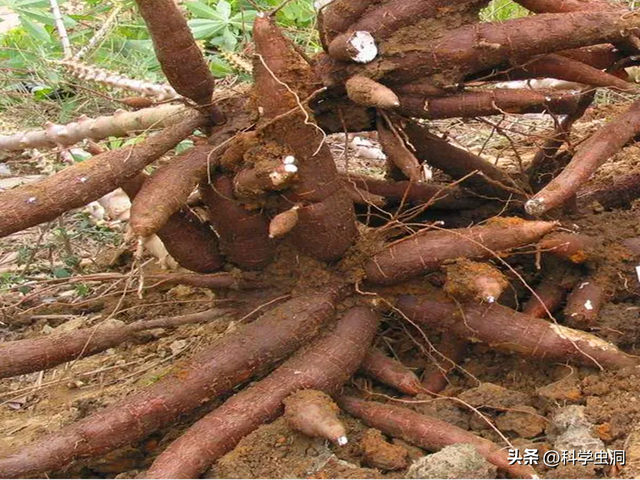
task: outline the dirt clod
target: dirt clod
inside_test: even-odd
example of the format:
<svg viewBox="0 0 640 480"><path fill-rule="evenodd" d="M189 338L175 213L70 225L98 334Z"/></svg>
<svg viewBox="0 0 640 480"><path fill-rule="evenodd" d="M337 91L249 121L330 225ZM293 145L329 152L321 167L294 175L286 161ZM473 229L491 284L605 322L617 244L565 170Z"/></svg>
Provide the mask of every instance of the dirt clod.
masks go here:
<svg viewBox="0 0 640 480"><path fill-rule="evenodd" d="M373 429L368 429L365 433L360 443L363 453L363 461L369 466L385 471L391 471L403 469L407 466L407 460L409 452L402 446L392 444L386 441L379 430Z"/></svg>

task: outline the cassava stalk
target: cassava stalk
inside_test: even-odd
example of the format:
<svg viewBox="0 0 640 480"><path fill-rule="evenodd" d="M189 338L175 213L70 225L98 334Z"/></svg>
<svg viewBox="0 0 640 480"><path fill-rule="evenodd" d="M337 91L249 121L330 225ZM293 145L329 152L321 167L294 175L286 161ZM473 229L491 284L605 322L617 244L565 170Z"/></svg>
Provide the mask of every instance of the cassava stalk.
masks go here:
<svg viewBox="0 0 640 480"><path fill-rule="evenodd" d="M163 105L158 107L143 109L135 112L117 111L113 116L103 116L95 118L81 117L78 121L63 125L47 123L44 130L28 131L11 135L0 135L0 150L21 150L29 148L56 147L72 145L84 139L90 139L96 141L112 136L121 137L137 132L139 133L151 129L164 128L175 124L189 118L196 118L200 116L197 112L184 106L174 105Z"/></svg>
<svg viewBox="0 0 640 480"><path fill-rule="evenodd" d="M70 73L80 79L106 85L115 88L132 91L145 96L153 97L159 101L170 100L180 98L176 91L170 86L165 84L158 84L142 80L138 80L130 78L122 74L82 63L74 59L58 62Z"/></svg>

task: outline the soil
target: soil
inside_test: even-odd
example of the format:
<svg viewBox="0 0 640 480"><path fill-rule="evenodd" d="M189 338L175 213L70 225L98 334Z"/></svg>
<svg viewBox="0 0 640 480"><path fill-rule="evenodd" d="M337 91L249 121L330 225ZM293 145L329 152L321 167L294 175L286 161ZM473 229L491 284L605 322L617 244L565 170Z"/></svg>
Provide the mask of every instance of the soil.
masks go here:
<svg viewBox="0 0 640 480"><path fill-rule="evenodd" d="M2 287L0 337L6 341L45 335L60 328L76 329L115 319L124 322L202 311L216 305L233 311L209 323L146 333L117 348L46 371L0 381L0 451L20 445L86 416L161 378L176 359L185 357L253 318L292 290L313 289L334 279L337 272L321 263L283 249L261 277L267 288L246 292L218 292L181 286L145 290L140 298L134 286L139 273L131 274L133 257L123 245L123 224L107 221L98 226L80 211L63 217L71 238L67 245L79 259L77 270L69 268L71 277L52 281L52 272L65 265L65 244L53 230L39 227L1 240L0 260L19 251L35 251L25 274L24 258L6 262ZM410 399L357 374L345 387L349 393L384 402L394 402L457 425L504 446L539 449L540 453L553 448L552 420L559 410L572 405L582 406L592 434L608 449L638 449L626 441L640 426L640 371L634 368L611 372L592 368L546 363L497 352L485 345L473 344L459 366L449 376L449 386L436 398L423 395ZM404 478L412 463L430 453L372 429L342 413L350 442L342 447L295 432L281 419L257 429L207 471L206 478ZM600 243L594 259L581 266L585 275L596 266L608 283L611 299L591 331L635 355L640 343L640 301L635 256L618 245L622 239L640 236L640 204L628 210L610 210L584 205L564 218L564 226L597 238ZM515 172L532 157L550 123L544 117L507 118L501 126L519 132L517 155L510 151L510 143L484 123L437 122L454 139ZM163 448L195 420L226 399L226 395L216 399L174 425L134 445L99 458L75 462L66 472L52 472L52 477L131 478L144 471ZM426 328L421 331L390 314L384 322L379 346L421 375L436 357L424 338L436 346L441 335ZM353 156L353 143L338 135L329 142L341 168L360 173L384 172L384 160ZM611 176L638 170L638 146L631 146L602 168L591 182L591 186L608 182ZM625 473L615 467L550 469L541 465L536 469L543 478L604 478ZM506 259L534 288L543 274L536 268L535 251L526 251ZM523 303L531 294L507 271L502 270L510 282L499 302L513 307ZM614 106L589 115L577 127L576 138L582 138L613 114ZM379 247L379 239L365 238L338 267L353 272L362 251ZM74 284L74 275L98 272L121 274L117 279ZM14 175L42 173L32 162L16 159L10 162ZM146 275L162 269L154 260L144 256ZM13 284L6 279L21 273L30 284ZM116 236L106 248L101 228ZM561 310L555 314L558 323L565 323ZM447 178L435 171L436 178Z"/></svg>

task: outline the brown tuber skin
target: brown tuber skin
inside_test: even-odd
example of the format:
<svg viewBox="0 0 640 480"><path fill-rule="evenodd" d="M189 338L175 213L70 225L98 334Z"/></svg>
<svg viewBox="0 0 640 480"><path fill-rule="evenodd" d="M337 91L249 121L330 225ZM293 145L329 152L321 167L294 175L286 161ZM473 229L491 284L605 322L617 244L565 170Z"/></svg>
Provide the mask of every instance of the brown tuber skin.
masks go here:
<svg viewBox="0 0 640 480"><path fill-rule="evenodd" d="M345 85L349 98L356 103L366 106L374 107L382 109L391 109L400 106L400 101L394 92L387 87L364 76L356 75L347 80Z"/></svg>
<svg viewBox="0 0 640 480"><path fill-rule="evenodd" d="M399 134L397 130L391 122L391 118L387 116L382 116L378 118L377 125L378 139L389 161L403 173L405 177L415 183L422 183L422 166L416 157L409 149Z"/></svg>
<svg viewBox="0 0 640 480"><path fill-rule="evenodd" d="M425 126L415 123L408 123L404 128L404 132L408 137L409 142L414 146L416 157L431 166L441 170L457 180L464 178L462 185L484 196L508 199L519 200L521 195L514 193L514 186L517 191L517 185L509 175L491 163L472 153L452 145L446 141L430 133Z"/></svg>
<svg viewBox="0 0 640 480"><path fill-rule="evenodd" d="M625 354L613 345L590 334L551 323L522 314L497 304L487 306L474 304L456 304L443 299L433 299L425 297L401 296L397 303L397 308L415 322L447 331L466 339L485 343L495 348L513 352L547 361L570 362L582 365L595 366L599 365L606 368L621 368L638 365L638 358Z"/></svg>
<svg viewBox="0 0 640 480"><path fill-rule="evenodd" d="M597 243L594 238L585 235L557 232L546 236L538 243L538 247L541 251L570 261L576 264L581 264L592 258L593 254L593 250Z"/></svg>
<svg viewBox="0 0 640 480"><path fill-rule="evenodd" d="M205 145L195 147L172 159L171 162L161 167L151 176L147 178L132 203L130 224L135 234L142 237L146 237L155 233L166 224L169 218L186 204L189 196L202 180L206 180L209 170L217 164L220 153L214 151L213 147Z"/></svg>
<svg viewBox="0 0 640 480"><path fill-rule="evenodd" d="M574 324L583 327L592 326L597 322L598 316L602 307L606 302L607 298L607 293L599 281L592 278L587 278L577 283L567 298L567 303L564 310L566 318Z"/></svg>
<svg viewBox="0 0 640 480"><path fill-rule="evenodd" d="M394 243L367 261L365 268L368 281L378 284L394 284L427 272L435 270L445 261L461 257L476 259L492 258L493 251L503 251L532 243L551 231L557 225L553 222L533 222L512 218L501 218L485 226L473 227L466 229L442 230L424 230Z"/></svg>
<svg viewBox="0 0 640 480"><path fill-rule="evenodd" d="M636 101L627 111L600 129L586 141L579 146L576 153L567 167L543 189L527 202L526 207L527 213L535 216L539 216L563 204L573 197L599 167L622 148L636 135L640 132L640 101Z"/></svg>
<svg viewBox="0 0 640 480"><path fill-rule="evenodd" d="M406 441L429 451L439 450L447 446L462 443L473 445L479 453L492 463L517 478L533 478L537 475L530 466L515 464L511 465L508 459L507 451L490 441L482 438L453 425L438 419L419 414L410 409L381 403L364 401L354 397L343 396L339 398L338 403L347 413L362 420L368 425L379 430L388 435L400 438Z"/></svg>
<svg viewBox="0 0 640 480"><path fill-rule="evenodd" d="M97 325L92 327L61 334L44 336L37 338L0 343L0 378L9 377L44 370L63 363L93 355L116 346L129 340L138 332L159 328L173 328L183 325L206 322L214 319L225 312L218 309L214 309L203 312L176 317L137 321L127 325L115 327Z"/></svg>
<svg viewBox="0 0 640 480"><path fill-rule="evenodd" d="M249 379L257 371L286 357L319 333L322 327L334 314L334 303L338 297L338 289L293 299L274 308L249 325L244 326L201 351L185 362L174 367L171 373L149 387L144 388L111 406L0 458L0 477L9 478L30 476L67 467L76 458L99 455L142 439L162 427L171 425L183 414L190 412L207 401Z"/></svg>
<svg viewBox="0 0 640 480"><path fill-rule="evenodd" d="M283 401L292 393L301 389L315 389L327 392L335 392L355 372L374 336L378 325L378 316L371 310L359 306L349 310L338 323L332 332L316 341L296 354L263 380L237 394L220 407L197 422L157 458L147 473L147 478L195 478L218 458L235 447L239 440L266 422L272 421L282 413Z"/></svg>
<svg viewBox="0 0 640 480"><path fill-rule="evenodd" d="M469 91L442 97L426 98L414 95L400 95L400 105L397 111L402 114L411 117L430 119L442 119L460 117L469 117L498 115L506 112L516 114L548 112L558 114L566 114L576 109L577 97L574 93L561 93L522 89L494 89L487 91Z"/></svg>
<svg viewBox="0 0 640 480"><path fill-rule="evenodd" d="M224 260L219 251L219 247L217 238L209 226L201 222L199 218L185 206L171 215L164 224L156 233L169 253L181 267L196 272L204 274L219 271L223 266ZM121 185L130 199L134 200L136 196L148 178L145 174L140 174Z"/></svg>
<svg viewBox="0 0 640 480"><path fill-rule="evenodd" d="M420 381L416 375L399 361L388 356L376 348L371 348L368 352L359 370L366 375L382 383L410 396L414 396L418 394L422 391Z"/></svg>
<svg viewBox="0 0 640 480"><path fill-rule="evenodd" d="M249 211L234 198L232 182L228 177L218 176L213 180L211 185L201 183L200 192L203 200L208 209L210 219L220 238L220 244L221 250L229 260L243 268L250 270L261 269L270 263L276 254L273 242L269 237L269 224L267 218L259 211Z"/></svg>
<svg viewBox="0 0 640 480"><path fill-rule="evenodd" d="M211 105L215 82L201 51L194 39L186 20L173 0L136 0L137 5L150 33L156 54L164 73L172 87L181 95L194 101L210 116L214 124L218 125L224 123L224 116L217 107Z"/></svg>
<svg viewBox="0 0 640 480"><path fill-rule="evenodd" d="M518 80L534 78L553 78L570 82L574 82L596 87L605 87L614 88L625 91L630 90L634 87L631 84L622 79L576 60L557 54L548 54L540 57L528 62L520 68L510 70L503 76L510 80Z"/></svg>
<svg viewBox="0 0 640 480"><path fill-rule="evenodd" d="M327 394L321 391L304 389L292 394L283 401L285 408L284 418L289 426L293 429L312 437L318 437L326 439L340 446L346 445L348 441L346 429L338 417L339 408Z"/></svg>
<svg viewBox="0 0 640 480"><path fill-rule="evenodd" d="M479 201L469 196L461 188L429 183L418 184L407 181L394 182L366 176L353 174L346 174L342 176L344 182L353 186L359 190L387 199L391 202L409 202L418 205L429 204L430 208L438 210L460 210L477 207Z"/></svg>
<svg viewBox="0 0 640 480"><path fill-rule="evenodd" d="M549 313L553 314L560 306L566 296L567 292L575 286L579 280L579 270L569 265L551 266L544 276L542 280L534 290L535 294L527 301L523 307L522 313L537 318L544 318L548 317Z"/></svg>

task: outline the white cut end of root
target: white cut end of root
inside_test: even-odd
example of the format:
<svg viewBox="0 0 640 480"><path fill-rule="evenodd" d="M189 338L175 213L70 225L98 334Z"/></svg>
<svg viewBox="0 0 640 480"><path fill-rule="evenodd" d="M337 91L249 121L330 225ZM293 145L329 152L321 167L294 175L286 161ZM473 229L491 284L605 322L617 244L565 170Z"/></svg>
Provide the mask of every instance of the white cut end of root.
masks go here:
<svg viewBox="0 0 640 480"><path fill-rule="evenodd" d="M355 55L352 55L352 59L356 62L361 63L368 63L374 60L378 54L378 49L376 45L375 40L369 32L365 31L355 31L349 40L349 45L356 51Z"/></svg>
<svg viewBox="0 0 640 480"><path fill-rule="evenodd" d="M336 441L336 442L339 446L343 446L347 444L348 442L348 438L345 436L340 436Z"/></svg>
<svg viewBox="0 0 640 480"><path fill-rule="evenodd" d="M637 276L639 282L640 284L640 266L636 266L635 268Z"/></svg>
<svg viewBox="0 0 640 480"><path fill-rule="evenodd" d="M285 172L290 173L296 173L298 172L298 168L296 165L290 164L286 164L284 167Z"/></svg>
<svg viewBox="0 0 640 480"><path fill-rule="evenodd" d="M534 198L526 202L525 207L527 214L534 216L538 216L545 212L546 210L545 202L544 198L540 197L538 198Z"/></svg>
<svg viewBox="0 0 640 480"><path fill-rule="evenodd" d="M30 197L29 199L28 197L27 203L31 204L36 202L37 198L35 197Z"/></svg>
<svg viewBox="0 0 640 480"><path fill-rule="evenodd" d="M495 297L490 295L490 296L485 297L486 302L489 303L494 303L496 301Z"/></svg>
<svg viewBox="0 0 640 480"><path fill-rule="evenodd" d="M584 304L585 309L590 311L593 310L593 306L591 300L587 300Z"/></svg>
<svg viewBox="0 0 640 480"><path fill-rule="evenodd" d="M287 165L296 163L296 159L294 156L290 155L289 155L284 158L283 163Z"/></svg>

